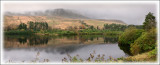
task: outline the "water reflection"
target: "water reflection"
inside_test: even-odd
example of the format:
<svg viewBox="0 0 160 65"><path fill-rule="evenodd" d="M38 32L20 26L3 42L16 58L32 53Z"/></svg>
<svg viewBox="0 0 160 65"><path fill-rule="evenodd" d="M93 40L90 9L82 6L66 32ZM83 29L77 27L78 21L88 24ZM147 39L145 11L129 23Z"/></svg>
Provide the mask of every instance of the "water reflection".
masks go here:
<svg viewBox="0 0 160 65"><path fill-rule="evenodd" d="M128 44L118 44L118 45L122 51L123 50L126 54L131 55L132 55L130 51L130 45Z"/></svg>
<svg viewBox="0 0 160 65"><path fill-rule="evenodd" d="M32 45L30 46L35 45L41 45L49 43L48 42L49 39L50 41L50 37L40 36L42 37L38 36L30 36L32 37L28 38L29 42L29 45Z"/></svg>
<svg viewBox="0 0 160 65"><path fill-rule="evenodd" d="M105 43L116 43L118 39L115 35L115 37L111 36L94 35L89 35L73 36L68 36L70 35L66 36L41 36L35 35L29 36L25 35L21 36L15 35L17 36L13 35L12 36L6 35L5 38L5 48L12 47L25 47L23 46L28 47L34 46L41 47L49 45L54 45L52 46L58 45L60 46L66 44L90 44Z"/></svg>
<svg viewBox="0 0 160 65"><path fill-rule="evenodd" d="M71 53L79 49L87 46L88 45L72 45L68 46L60 47L57 48L57 52L59 52L61 54Z"/></svg>
<svg viewBox="0 0 160 65"><path fill-rule="evenodd" d="M39 55L40 60L47 59L49 59L51 63L52 62L62 62L62 60L65 56L67 59L67 54L71 55L72 57L78 54L82 59L86 59L91 55L88 55L94 51L95 51L96 55L94 56L97 56L99 54L104 54L105 56L105 60L109 59L110 55L111 56L114 58L127 57L127 56L123 51L119 49L118 44L91 44L89 45L84 44L80 45L74 46L58 47L54 47L38 48L13 48L7 49L9 48L4 49L4 61L8 61L10 59L14 61L15 62L22 62L24 60L27 62L29 62L35 58L38 51L40 53L40 57Z"/></svg>
<svg viewBox="0 0 160 65"><path fill-rule="evenodd" d="M19 40L18 41L22 44L26 43L27 41L27 37L21 37L17 39Z"/></svg>
<svg viewBox="0 0 160 65"><path fill-rule="evenodd" d="M126 46L122 46L117 44L118 37L116 36L112 36L94 35L90 35L72 36L39 36L35 35L27 36L17 36L12 35L12 36L5 35L4 40L4 57L7 62L9 58L15 61L19 61L21 62L23 60L29 61L32 59L34 59L35 54L38 52L40 52L41 58L45 58L50 60L52 62L61 62L61 61L65 56L66 58L66 54L71 54L69 55L74 56L78 54L84 59L86 59L90 56L88 55L95 50L97 54L105 54L107 59L111 56L115 58L125 57L128 56L128 52L125 50L127 49Z"/></svg>

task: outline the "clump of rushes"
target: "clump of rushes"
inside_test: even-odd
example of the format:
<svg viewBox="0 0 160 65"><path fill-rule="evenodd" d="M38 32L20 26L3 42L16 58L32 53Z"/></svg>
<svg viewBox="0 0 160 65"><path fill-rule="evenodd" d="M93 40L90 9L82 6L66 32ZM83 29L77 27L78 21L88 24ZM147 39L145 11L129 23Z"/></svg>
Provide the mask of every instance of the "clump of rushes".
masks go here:
<svg viewBox="0 0 160 65"><path fill-rule="evenodd" d="M90 55L87 59L83 59L79 57L81 56L77 55L72 57L72 56L67 53L67 59L65 56L62 60L62 62L67 63L76 63L89 62L101 63L110 62L117 62L118 60L113 58L110 56L109 55L110 58L106 60L105 57L105 56L106 55L102 54L103 55L99 54L97 56L95 55L96 53L94 50L92 54L91 52Z"/></svg>

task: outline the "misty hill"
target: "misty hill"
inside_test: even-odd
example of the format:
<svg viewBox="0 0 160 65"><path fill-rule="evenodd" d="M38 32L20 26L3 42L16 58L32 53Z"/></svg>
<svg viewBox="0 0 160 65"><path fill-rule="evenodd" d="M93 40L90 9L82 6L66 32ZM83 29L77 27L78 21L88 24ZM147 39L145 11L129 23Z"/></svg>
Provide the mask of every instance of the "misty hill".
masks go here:
<svg viewBox="0 0 160 65"><path fill-rule="evenodd" d="M58 16L67 18L80 19L89 19L89 18L77 13L70 10L60 9L55 9L53 10L47 10L45 11L45 15L50 16Z"/></svg>
<svg viewBox="0 0 160 65"><path fill-rule="evenodd" d="M5 15L8 16L48 16L53 17L54 16L58 16L66 18L79 19L90 19L87 17L77 13L70 10L64 9L60 8L62 9L58 9L46 10L45 12L39 11L31 12L19 13L5 12Z"/></svg>
<svg viewBox="0 0 160 65"><path fill-rule="evenodd" d="M30 12L20 13L16 13L6 12L4 18L4 27L16 28L18 24L19 25L22 22L27 24L28 21L39 22L47 22L51 28L62 29L66 29L70 27L78 27L82 25L84 23L80 22L82 21L86 24L89 25L93 25L95 27L100 26L98 27L103 28L104 24L120 24L125 25L127 24L122 21L118 20L113 20L97 19L92 19L84 16L80 14L74 12L70 10L62 9L54 9L52 10L47 10L43 12L41 11Z"/></svg>
<svg viewBox="0 0 160 65"><path fill-rule="evenodd" d="M127 26L127 24L120 20L112 20L114 19L110 20L102 19L98 19L96 20L103 21L110 21L120 23L126 24Z"/></svg>

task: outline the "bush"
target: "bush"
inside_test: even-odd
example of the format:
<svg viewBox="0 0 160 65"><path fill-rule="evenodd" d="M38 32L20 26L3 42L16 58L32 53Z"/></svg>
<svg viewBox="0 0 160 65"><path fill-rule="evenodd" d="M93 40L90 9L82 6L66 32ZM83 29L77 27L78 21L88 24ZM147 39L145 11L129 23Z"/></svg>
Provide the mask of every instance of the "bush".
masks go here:
<svg viewBox="0 0 160 65"><path fill-rule="evenodd" d="M135 41L132 45L131 43L131 49L130 49L132 54L136 55L136 54L144 52L149 51L155 48L156 44L156 30L155 29L151 29L149 32L145 32L136 40ZM139 51L137 51L138 48ZM136 51L138 52L135 52Z"/></svg>
<svg viewBox="0 0 160 65"><path fill-rule="evenodd" d="M133 55L130 50L130 45L128 44L118 44L119 48L129 55L132 56Z"/></svg>
<svg viewBox="0 0 160 65"><path fill-rule="evenodd" d="M139 37L140 37L140 36L144 30L140 29L136 29L135 27L130 27L128 28L122 33L123 34L119 36L118 43L121 44L129 44L134 43L135 40Z"/></svg>
<svg viewBox="0 0 160 65"><path fill-rule="evenodd" d="M132 55L135 55L139 53L140 51L141 53L141 50L139 44L135 43L134 43L130 45L130 53L131 51Z"/></svg>

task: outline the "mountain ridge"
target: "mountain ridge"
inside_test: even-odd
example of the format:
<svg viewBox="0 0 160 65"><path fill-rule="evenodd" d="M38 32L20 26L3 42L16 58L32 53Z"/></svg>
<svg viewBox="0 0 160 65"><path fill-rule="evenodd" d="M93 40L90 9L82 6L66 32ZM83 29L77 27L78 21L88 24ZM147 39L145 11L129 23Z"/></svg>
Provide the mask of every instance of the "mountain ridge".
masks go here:
<svg viewBox="0 0 160 65"><path fill-rule="evenodd" d="M31 12L19 13L5 12L5 14L3 15L8 16L52 16L50 17L54 16L58 16L66 18L80 19L88 19L90 18L85 16L72 11L72 10L65 9L61 8L58 9L53 9L45 10L44 12L40 11Z"/></svg>

